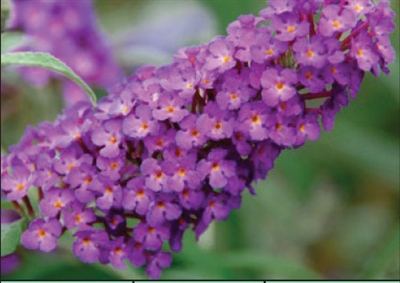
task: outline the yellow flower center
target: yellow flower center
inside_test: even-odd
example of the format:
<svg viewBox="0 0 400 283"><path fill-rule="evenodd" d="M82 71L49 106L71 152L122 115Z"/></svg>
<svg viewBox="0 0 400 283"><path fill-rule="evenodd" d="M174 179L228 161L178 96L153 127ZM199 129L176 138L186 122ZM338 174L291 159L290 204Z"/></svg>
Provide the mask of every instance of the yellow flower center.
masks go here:
<svg viewBox="0 0 400 283"><path fill-rule="evenodd" d="M341 27L339 26L341 26L339 21L336 20L332 22L332 26L336 28L336 29L339 28Z"/></svg>
<svg viewBox="0 0 400 283"><path fill-rule="evenodd" d="M288 26L287 28L287 32L290 33L294 32L295 31L295 27L293 26Z"/></svg>
<svg viewBox="0 0 400 283"><path fill-rule="evenodd" d="M215 171L219 169L220 167L220 165L216 162L215 161L212 165L212 169L211 167L212 171Z"/></svg>
<svg viewBox="0 0 400 283"><path fill-rule="evenodd" d="M223 63L226 63L230 60L230 56L226 55L228 56L223 57L222 59Z"/></svg>
<svg viewBox="0 0 400 283"><path fill-rule="evenodd" d="M255 114L254 114L251 119L252 123L255 124L259 124L260 123L260 119L259 115Z"/></svg>
<svg viewBox="0 0 400 283"><path fill-rule="evenodd" d="M173 106L168 106L166 109L167 112L169 113L173 113L175 109L174 108Z"/></svg>
<svg viewBox="0 0 400 283"><path fill-rule="evenodd" d="M276 88L276 89L280 90L280 91L284 89L284 84L282 82L278 82L278 84L277 82L275 86Z"/></svg>
<svg viewBox="0 0 400 283"><path fill-rule="evenodd" d="M59 208L57 209L61 209L63 207L63 203L62 202L58 200L59 201L54 202L54 207Z"/></svg>
<svg viewBox="0 0 400 283"><path fill-rule="evenodd" d="M308 50L306 54L307 57L313 57L314 56L314 52L312 50Z"/></svg>

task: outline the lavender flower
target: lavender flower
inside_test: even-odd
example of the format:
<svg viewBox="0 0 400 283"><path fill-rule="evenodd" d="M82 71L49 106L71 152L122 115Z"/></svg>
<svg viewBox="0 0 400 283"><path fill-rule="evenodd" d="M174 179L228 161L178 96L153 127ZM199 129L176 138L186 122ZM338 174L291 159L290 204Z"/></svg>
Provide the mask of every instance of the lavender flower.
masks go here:
<svg viewBox="0 0 400 283"><path fill-rule="evenodd" d="M355 98L365 73L370 70L376 77L381 69L388 73L387 64L393 60L394 52L387 37L392 29L394 15L386 0L375 4L369 1L318 1L270 0L271 6L261 11L259 17L248 15L242 16L228 27L228 36L214 38L209 44L181 49L169 65L158 67L145 66L114 87L94 110L87 103L79 103L66 109L54 123L41 123L37 129L29 128L19 144L10 148L10 154L2 157L2 190L8 200L29 206L28 189L39 190L41 217L28 210L35 219L23 235L22 244L28 248L49 251L56 247L56 240L63 230L73 230L76 240L72 247L75 256L86 262L110 263L117 268L123 268L126 259L138 267L144 266L151 278L158 278L162 270L172 264L169 251L178 252L182 249L182 236L190 227L198 239L213 220L220 221L227 218L231 210L240 208L242 194L247 187L251 193L255 193L251 183L266 178L281 150L300 147L307 140L319 139L322 125L327 131L333 127L335 114L349 104L349 96ZM309 104L315 99L322 99L322 104ZM319 13L321 17L317 22L312 16ZM41 18L37 16L37 26L43 24ZM261 23L272 23L269 28ZM127 221L128 217L137 221Z"/></svg>
<svg viewBox="0 0 400 283"><path fill-rule="evenodd" d="M11 14L8 28L24 31L29 38L29 43L19 47L18 50L42 52L47 52L64 62L88 83L105 88L110 87L121 78L122 72L114 60L109 44L105 38L98 29L91 0L69 1L64 0L56 1L39 0L35 1L11 0ZM52 72L36 68L22 68L22 74L29 82L39 85L47 84L51 77L57 76ZM64 98L68 106L83 100L87 102L87 97L81 89L71 82L65 82L64 89Z"/></svg>

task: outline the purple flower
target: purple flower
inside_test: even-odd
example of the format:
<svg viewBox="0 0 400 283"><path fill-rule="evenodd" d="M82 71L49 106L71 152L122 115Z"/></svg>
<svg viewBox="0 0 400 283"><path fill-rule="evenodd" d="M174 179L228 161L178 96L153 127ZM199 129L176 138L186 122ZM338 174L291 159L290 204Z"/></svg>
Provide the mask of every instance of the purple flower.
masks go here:
<svg viewBox="0 0 400 283"><path fill-rule="evenodd" d="M209 197L206 201L206 207L202 216L202 220L206 225L210 224L213 219L215 219L219 221L226 219L230 211L230 207L226 204L226 199L223 195L219 195L217 196L213 196Z"/></svg>
<svg viewBox="0 0 400 283"><path fill-rule="evenodd" d="M254 96L254 89L248 88L245 82L245 79L240 77L240 76L235 70L231 71L232 70L227 71L224 77L224 83L221 90L217 93L216 100L220 109L225 110L225 109L234 110L240 108L243 103L248 101L250 97Z"/></svg>
<svg viewBox="0 0 400 283"><path fill-rule="evenodd" d="M67 228L71 230L76 227L80 230L90 230L91 226L89 225L94 222L96 218L95 214L92 208L85 208L85 205L77 201L73 202L68 208L64 208L62 212L62 218L64 223Z"/></svg>
<svg viewBox="0 0 400 283"><path fill-rule="evenodd" d="M298 63L305 66L313 66L317 68L321 68L325 65L326 61L326 50L323 41L322 37L315 35L309 40L306 38L299 38L293 45L293 50L295 54L295 57Z"/></svg>
<svg viewBox="0 0 400 283"><path fill-rule="evenodd" d="M12 0L11 5L11 17L8 25L10 29L19 29L25 31L30 40L18 49L41 52L47 52L64 62L74 70L78 75L91 84L104 87L108 87L117 81L121 77L122 72L115 62L108 42L98 30L91 0L69 1L27 1ZM20 71L31 83L45 85L51 77L60 77L52 72L36 68L25 68ZM64 93L66 102L70 105L77 101L87 100L87 96L83 96L70 91L70 87L76 87L70 83L66 83L68 89Z"/></svg>
<svg viewBox="0 0 400 283"><path fill-rule="evenodd" d="M119 184L115 182L109 178L105 176L100 176L93 181L93 186L91 187L91 191L95 192L96 196L96 204L98 208L104 210L108 210L112 208L118 208L121 206L122 196L122 190Z"/></svg>
<svg viewBox="0 0 400 283"><path fill-rule="evenodd" d="M123 121L122 129L124 134L130 137L137 138L142 138L150 134L156 133L158 129L158 126L152 115L151 108L145 105L139 105L135 111L135 115L131 114L126 117Z"/></svg>
<svg viewBox="0 0 400 283"><path fill-rule="evenodd" d="M362 32L356 37L352 40L352 44L350 52L350 55L354 57L357 61L359 68L364 71L369 71L374 65L378 63L379 56L377 55L375 50L370 36L368 36L367 32Z"/></svg>
<svg viewBox="0 0 400 283"><path fill-rule="evenodd" d="M108 258L110 262L115 268L120 269L125 269L126 265L124 261L128 256L126 243L125 245L124 241L124 237L119 237L113 240L112 240L109 246L110 250L110 253Z"/></svg>
<svg viewBox="0 0 400 283"><path fill-rule="evenodd" d="M343 32L354 27L355 23L355 17L353 13L346 9L342 11L339 6L335 5L328 5L323 8L321 18L318 23L318 32L322 35L326 37L330 37L337 32Z"/></svg>
<svg viewBox="0 0 400 283"><path fill-rule="evenodd" d="M162 121L168 119L172 122L178 122L190 113L188 110L184 108L183 100L179 97L175 97L172 95L162 95L157 102L158 106L157 109L153 110L153 117L157 119Z"/></svg>
<svg viewBox="0 0 400 283"><path fill-rule="evenodd" d="M263 102L259 101L252 104L248 103L243 105L244 106L240 109L239 116L236 123L237 125L237 130L245 134L251 138L249 139L256 141L260 141L266 139L268 135L268 130L265 126L266 121L269 115L269 109ZM245 137L235 136L238 138L243 138Z"/></svg>
<svg viewBox="0 0 400 283"><path fill-rule="evenodd" d="M185 208L189 210L192 209L199 209L203 203L204 197L205 199L205 194L203 190L197 189L197 190L185 188L180 192L179 197L180 204Z"/></svg>
<svg viewBox="0 0 400 283"><path fill-rule="evenodd" d="M278 16L273 16L271 22L271 27L276 30L276 39L283 41L291 41L297 37L301 37L306 35L309 31L309 23L306 21L299 21L299 17L294 13L290 12L286 12Z"/></svg>
<svg viewBox="0 0 400 283"><path fill-rule="evenodd" d="M218 70L219 73L221 73L232 68L236 65L236 61L233 57L234 51L234 46L232 42L227 40L222 37L220 37L215 39L209 44L208 49L211 56L207 57L204 67L208 70L212 71L213 70Z"/></svg>
<svg viewBox="0 0 400 283"><path fill-rule="evenodd" d="M149 209L146 216L146 220L149 225L155 227L160 225L169 220L169 221L174 220L179 218L182 213L180 206L176 202L175 198L170 195L164 194L154 199L153 203L150 204Z"/></svg>
<svg viewBox="0 0 400 283"><path fill-rule="evenodd" d="M279 72L277 69L269 68L263 72L261 79L261 83L263 87L262 94L263 101L269 106L275 106L281 101L286 101L293 97L296 93L296 89L294 88L294 84L298 81L296 73L289 69L284 69Z"/></svg>
<svg viewBox="0 0 400 283"><path fill-rule="evenodd" d="M159 252L153 255L152 255L150 259L146 269L146 273L150 276L151 279L156 279L160 277L162 269L170 266L172 261L171 254L169 253L163 252Z"/></svg>
<svg viewBox="0 0 400 283"><path fill-rule="evenodd" d="M297 123L297 136L295 144L295 146L299 146L305 143L306 136L309 140L313 141L318 139L320 135L320 126L318 122L318 117L315 113L311 113L306 115L303 119L300 119Z"/></svg>
<svg viewBox="0 0 400 283"><path fill-rule="evenodd" d="M146 249L155 251L161 249L163 241L169 239L169 229L165 226L161 226L153 227L145 223L139 223L133 230L133 237L136 242L142 243L144 248Z"/></svg>
<svg viewBox="0 0 400 283"><path fill-rule="evenodd" d="M198 73L196 73L194 69L190 67L181 70L175 67L170 73L168 79L161 80L161 86L165 88L168 91L173 90L171 91L177 92L180 97L184 99L185 102L190 101L196 90L196 88L200 80L200 77Z"/></svg>
<svg viewBox="0 0 400 283"><path fill-rule="evenodd" d="M44 192L44 198L40 202L40 209L43 215L49 217L53 217L57 216L60 211L68 206L74 199L74 194L72 190L53 187L48 190Z"/></svg>
<svg viewBox="0 0 400 283"><path fill-rule="evenodd" d="M210 102L204 109L204 113L198 118L197 123L197 127L201 133L213 140L220 140L226 138L230 138L232 134L233 130L233 119L230 115L228 111L224 111L220 110L218 106L214 103Z"/></svg>
<svg viewBox="0 0 400 283"><path fill-rule="evenodd" d="M189 114L179 123L181 130L177 132L176 137L176 141L177 145L183 149L189 149L193 147L198 147L204 145L206 140L206 136L200 132L196 124L197 118L194 114Z"/></svg>
<svg viewBox="0 0 400 283"><path fill-rule="evenodd" d="M266 29L260 29L256 36L255 40L255 44L251 48L251 53L252 57L251 57L254 62L261 63L268 62L277 58L281 55L286 52L288 44L284 41L281 41L271 36L270 30L265 28Z"/></svg>
<svg viewBox="0 0 400 283"><path fill-rule="evenodd" d="M306 88L308 88L311 93L316 93L322 91L325 87L325 81L320 78L320 69L319 69L312 67L307 66L302 68L301 67L298 77L298 79L302 85L303 84Z"/></svg>
<svg viewBox="0 0 400 283"><path fill-rule="evenodd" d="M92 134L92 140L95 145L100 146L104 146L99 152L102 156L106 157L111 158L117 157L120 152L119 147L121 143L122 139L121 126L122 122L119 120L107 120L102 126L97 128Z"/></svg>
<svg viewBox="0 0 400 283"><path fill-rule="evenodd" d="M49 252L55 249L57 245L57 239L59 235L60 237L62 227L60 223L57 219L52 218L47 221L39 218L34 220L29 224L29 228L22 233L21 237L21 241L22 245L28 249L38 249L44 252Z"/></svg>
<svg viewBox="0 0 400 283"><path fill-rule="evenodd" d="M17 201L21 199L27 195L28 190L31 186L35 180L35 178L31 171L26 167L20 159L16 158L11 161L12 169L12 174L6 173L2 175L1 180L1 187L2 191L4 191L6 195L8 200L13 201Z"/></svg>
<svg viewBox="0 0 400 283"><path fill-rule="evenodd" d="M167 163L163 163L159 164L156 159L151 158L147 158L149 159L145 159L141 165L141 172L145 178L145 183L148 188L156 192L163 190L168 191L172 190L167 185L169 180L169 176L165 172Z"/></svg>
<svg viewBox="0 0 400 283"><path fill-rule="evenodd" d="M389 72L387 64L394 59L394 52L388 37L393 28L394 15L386 1L376 4L369 1L270 0L270 7L261 11L261 17L246 14L228 26L228 37L216 37L211 43L179 50L172 63L161 67L145 66L110 90L94 109L88 102L80 102L66 109L53 123L43 122L37 128L29 127L18 145L10 147L10 155L1 157L2 190L10 200L15 200L34 220L22 236L28 247L45 250L53 250L62 231L77 230L72 248L75 256L86 262L110 263L117 268L124 268L126 259L137 268L143 266L151 278L158 278L171 261L169 251L178 252L182 249L184 233L190 228L194 230L197 240L212 222L226 219L232 209L240 209L242 195L247 187L251 194L256 194L252 183L266 178L281 150L300 147L307 140L317 140L320 134L320 122L327 131L332 128L335 115L357 95L366 71L378 76L380 71ZM75 51L74 61L80 71L88 75L94 71L96 60L84 50ZM48 24L48 37L63 33L58 19L51 20L36 18L38 25ZM41 216L36 215L30 204L30 187L39 192ZM71 32L85 23L71 20L61 12L60 16ZM97 41L78 32L84 46ZM46 15L35 8L28 14ZM78 19L71 9L71 19ZM47 222L39 217L51 217Z"/></svg>
<svg viewBox="0 0 400 283"><path fill-rule="evenodd" d="M125 152L121 150L118 156L114 158L108 158L101 156L97 157L96 162L96 164L97 168L101 170L100 174L104 176L106 176L112 180L117 180L121 178L122 169L124 168L126 162L125 157Z"/></svg>
<svg viewBox="0 0 400 283"><path fill-rule="evenodd" d="M225 160L224 159L227 153L225 150L219 149L215 149L210 152L207 158L207 160L203 159L198 163L197 170L202 174L203 178L209 176L209 182L212 187L217 189L222 188L227 184L228 178L235 175L235 161Z"/></svg>
<svg viewBox="0 0 400 283"><path fill-rule="evenodd" d="M76 232L73 236L77 238L75 242L73 243L72 248L74 255L84 262L87 263L93 263L99 261L102 253L102 249L108 244L109 240L108 236L106 232L101 230L90 230L86 231L80 231Z"/></svg>

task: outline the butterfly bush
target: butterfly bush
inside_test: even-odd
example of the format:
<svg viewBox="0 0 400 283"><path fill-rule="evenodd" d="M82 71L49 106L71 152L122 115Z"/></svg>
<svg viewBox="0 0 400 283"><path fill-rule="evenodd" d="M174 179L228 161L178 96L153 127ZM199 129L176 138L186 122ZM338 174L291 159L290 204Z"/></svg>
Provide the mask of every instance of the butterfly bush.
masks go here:
<svg viewBox="0 0 400 283"><path fill-rule="evenodd" d="M91 0L68 1L52 0L11 0L11 13L8 28L12 30L19 30L23 31L27 39L23 45L18 47L16 51L48 52L65 63L89 84L104 88L110 87L122 77L122 71L114 59L110 45L105 37L99 30ZM53 72L43 69L31 67L22 67L21 73L29 82L38 85L46 85L52 77L61 78ZM63 81L63 88L64 98L68 106L82 100L87 100L85 93L75 84L69 81Z"/></svg>
<svg viewBox="0 0 400 283"><path fill-rule="evenodd" d="M336 114L349 103L349 96L355 99L366 71L378 76L381 71L388 74L387 64L394 60L394 52L388 36L394 29L393 20L395 16L387 1L374 2L366 0L336 1L303 0L297 1L269 0L269 7L261 10L259 16L243 15L227 27L227 36L215 37L210 43L181 49L174 55L172 63L161 67L145 66L117 85L93 108L89 103L81 102L67 109L53 123L43 122L36 128L29 126L18 144L10 147L10 154L2 158L2 189L9 201L35 218L22 235L22 244L27 248L49 252L57 246L57 237L70 230L75 240L71 248L76 257L87 263L99 262L121 268L128 262L137 267L145 266L150 278L158 278L164 268L171 265L171 252L180 252L185 231L192 228L197 240L212 222L226 219L231 211L240 207L243 192L247 189L254 195L253 183L266 178L281 150L301 147L307 140L318 140L322 124L326 131L332 128ZM36 215L28 191L38 191L40 215Z"/></svg>

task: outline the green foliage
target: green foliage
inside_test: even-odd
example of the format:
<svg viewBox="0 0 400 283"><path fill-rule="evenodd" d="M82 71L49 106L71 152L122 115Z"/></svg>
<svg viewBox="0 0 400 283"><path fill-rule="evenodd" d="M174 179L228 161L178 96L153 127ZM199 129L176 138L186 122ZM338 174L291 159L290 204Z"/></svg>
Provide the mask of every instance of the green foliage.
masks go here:
<svg viewBox="0 0 400 283"><path fill-rule="evenodd" d="M23 219L16 221L9 224L1 224L1 256L4 256L13 253L16 249L19 243L21 234L24 229L25 227L26 229L26 221Z"/></svg>
<svg viewBox="0 0 400 283"><path fill-rule="evenodd" d="M17 45L21 44L23 37L22 38L22 33L16 32L6 32L1 34L1 52L2 54L6 52L12 48L17 46Z"/></svg>
<svg viewBox="0 0 400 283"><path fill-rule="evenodd" d="M91 100L93 105L97 104L96 103L96 96L92 89L72 70L66 65L62 62L51 55L46 53L34 52L20 52L16 53L9 53L1 55L1 66L15 65L36 67L40 67L48 69L54 71L63 75L67 77L81 86Z"/></svg>

